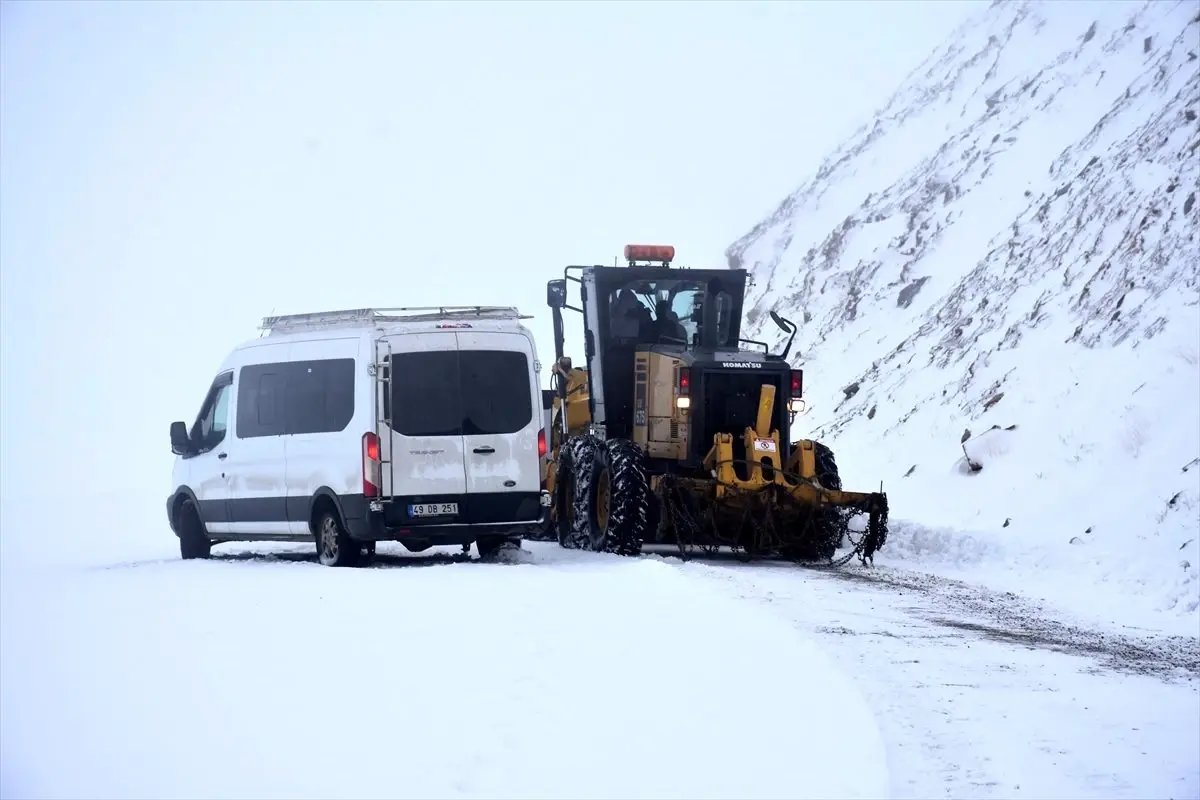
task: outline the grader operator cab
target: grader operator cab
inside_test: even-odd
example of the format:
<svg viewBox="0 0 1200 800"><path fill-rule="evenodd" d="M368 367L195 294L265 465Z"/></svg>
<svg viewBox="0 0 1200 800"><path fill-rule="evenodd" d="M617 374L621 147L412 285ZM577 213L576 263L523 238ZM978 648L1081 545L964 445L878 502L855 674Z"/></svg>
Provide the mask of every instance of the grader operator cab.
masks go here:
<svg viewBox="0 0 1200 800"><path fill-rule="evenodd" d="M695 270L670 267L675 254L672 246L629 245L624 249L628 266L569 266L547 286L547 301L552 311L556 358L544 404L550 416L550 438L543 483L552 496L551 529L561 546L634 555L647 543L676 545L682 555L728 547L745 556L779 556L798 561L830 562L849 531L850 515L868 514L867 528L842 563L857 554L866 562L885 541L888 509L884 493L843 492L832 451L813 440L790 441L789 425L803 405L803 372L785 361L797 327L773 312L771 317L790 337L782 353L770 354L767 344L741 338L741 318L747 278L745 269ZM575 366L564 354L564 308L582 314L585 366ZM579 285L580 306L568 303L568 284Z"/></svg>

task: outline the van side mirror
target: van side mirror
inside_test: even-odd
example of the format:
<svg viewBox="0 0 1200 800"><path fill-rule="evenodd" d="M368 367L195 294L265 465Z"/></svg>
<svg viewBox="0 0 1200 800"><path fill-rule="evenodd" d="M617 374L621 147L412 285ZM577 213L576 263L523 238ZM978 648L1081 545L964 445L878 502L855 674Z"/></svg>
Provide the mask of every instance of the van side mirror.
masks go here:
<svg viewBox="0 0 1200 800"><path fill-rule="evenodd" d="M547 305L552 308L560 309L566 306L566 298L567 288L565 279L550 280L547 284Z"/></svg>
<svg viewBox="0 0 1200 800"><path fill-rule="evenodd" d="M183 421L176 421L171 423L170 428L170 436L172 452L177 455L185 455L189 453L190 449L190 442L186 425Z"/></svg>

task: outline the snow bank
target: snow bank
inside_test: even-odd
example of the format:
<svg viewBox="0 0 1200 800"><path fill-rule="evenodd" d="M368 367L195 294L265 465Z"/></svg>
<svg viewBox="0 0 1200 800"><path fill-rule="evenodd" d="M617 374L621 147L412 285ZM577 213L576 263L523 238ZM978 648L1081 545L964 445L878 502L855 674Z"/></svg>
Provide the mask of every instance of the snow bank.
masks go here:
<svg viewBox="0 0 1200 800"><path fill-rule="evenodd" d="M1100 353L1084 350L1058 368L1009 379L1003 398L977 419L927 403L893 429L848 428L835 441L844 478L853 486L868 486L883 477L894 519L891 536L876 563L952 568L964 575L969 571L1107 621L1196 632L1200 608L1200 417L1183 409L1200 409L1200 370L1177 354L1200 323L1193 312L1152 342ZM894 400L903 408L923 390L915 377ZM1011 366L998 358L991 370L1001 374Z"/></svg>
<svg viewBox="0 0 1200 800"><path fill-rule="evenodd" d="M856 687L787 623L657 561L578 556L536 564L431 563L429 558L398 559L391 569L337 570L317 566L301 545L290 560L231 556L203 562L127 560L127 547L110 567L51 567L9 571L0 585L0 758L4 796L89 798L248 797L682 797L878 798L886 795L889 779L877 725Z"/></svg>

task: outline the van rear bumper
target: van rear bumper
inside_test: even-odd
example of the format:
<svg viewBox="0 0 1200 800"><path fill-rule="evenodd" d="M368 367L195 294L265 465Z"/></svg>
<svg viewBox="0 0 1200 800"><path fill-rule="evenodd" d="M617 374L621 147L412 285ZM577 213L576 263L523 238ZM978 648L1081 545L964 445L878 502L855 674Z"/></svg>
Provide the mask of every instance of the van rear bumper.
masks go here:
<svg viewBox="0 0 1200 800"><path fill-rule="evenodd" d="M350 538L359 541L412 541L432 546L469 544L484 536L521 537L542 532L549 519L549 493L538 492L410 498L398 496L373 508L371 501L361 495L341 497L343 520ZM460 512L457 518L445 521L413 519L407 515L408 504L415 503L458 502Z"/></svg>

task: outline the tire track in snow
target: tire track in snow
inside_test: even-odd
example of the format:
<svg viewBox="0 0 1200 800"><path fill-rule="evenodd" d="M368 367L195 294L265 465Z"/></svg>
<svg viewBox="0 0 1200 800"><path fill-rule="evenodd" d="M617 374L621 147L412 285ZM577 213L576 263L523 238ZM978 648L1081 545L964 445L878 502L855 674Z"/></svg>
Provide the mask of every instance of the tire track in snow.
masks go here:
<svg viewBox="0 0 1200 800"><path fill-rule="evenodd" d="M1025 598L942 577L881 567L816 570L780 563L731 564L716 560L684 562L668 557L680 570L789 620L802 635L815 636L855 680L873 707L887 744L893 797L1065 797L1126 798L1200 796L1200 680L1197 676L1197 641L1186 637L1144 636L1088 628L1059 621Z"/></svg>

